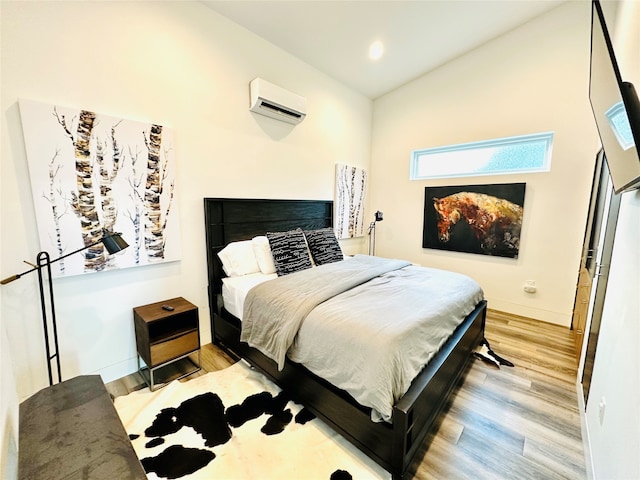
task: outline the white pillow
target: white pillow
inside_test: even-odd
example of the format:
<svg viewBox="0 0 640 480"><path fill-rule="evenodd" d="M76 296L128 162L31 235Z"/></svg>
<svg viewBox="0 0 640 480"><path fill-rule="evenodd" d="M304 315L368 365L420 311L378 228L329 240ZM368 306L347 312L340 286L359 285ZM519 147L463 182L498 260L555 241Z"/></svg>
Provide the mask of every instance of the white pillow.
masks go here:
<svg viewBox="0 0 640 480"><path fill-rule="evenodd" d="M263 274L271 274L276 273L276 269L268 239L266 236L257 236L252 239L253 250L255 258L259 266L260 270Z"/></svg>
<svg viewBox="0 0 640 480"><path fill-rule="evenodd" d="M246 275L253 273L257 273L261 271L255 256L251 240L233 242L229 244L222 250L218 254L223 266L223 269L229 277Z"/></svg>

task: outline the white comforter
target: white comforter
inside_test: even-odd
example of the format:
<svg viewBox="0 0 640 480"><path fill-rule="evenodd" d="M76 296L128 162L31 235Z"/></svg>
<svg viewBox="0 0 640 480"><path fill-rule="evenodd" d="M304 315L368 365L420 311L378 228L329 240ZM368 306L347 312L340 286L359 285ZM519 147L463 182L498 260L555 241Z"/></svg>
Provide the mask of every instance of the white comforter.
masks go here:
<svg viewBox="0 0 640 480"><path fill-rule="evenodd" d="M251 289L245 302L241 338L275 360L281 369L285 353L294 361L305 365L309 370L351 394L360 404L371 407L374 420L390 420L394 403L406 392L415 377L447 339L456 327L484 296L477 282L461 274L410 265L406 262L367 256L357 256L351 259L280 277Z"/></svg>

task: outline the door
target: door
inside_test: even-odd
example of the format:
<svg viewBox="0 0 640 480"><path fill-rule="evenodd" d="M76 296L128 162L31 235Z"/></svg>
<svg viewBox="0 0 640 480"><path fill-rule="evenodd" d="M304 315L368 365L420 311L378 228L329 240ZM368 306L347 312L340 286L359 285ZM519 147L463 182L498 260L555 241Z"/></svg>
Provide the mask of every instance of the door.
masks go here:
<svg viewBox="0 0 640 480"><path fill-rule="evenodd" d="M590 321L587 328L588 336L582 380L583 391L586 405L588 398L597 346L598 339L608 280L609 270L613 249L621 196L613 194L612 186L608 188L608 202L605 210L606 216L604 223L604 231L599 244L599 260L596 264L593 276L593 286L595 290L590 305Z"/></svg>
<svg viewBox="0 0 640 480"><path fill-rule="evenodd" d="M584 265L584 256L579 274L577 289L576 293L572 323L572 327L574 334L574 346L576 354L576 361L578 365L580 363L589 309L589 304L592 287L592 276L589 271Z"/></svg>
<svg viewBox="0 0 640 480"><path fill-rule="evenodd" d="M582 381L585 403L588 397L593 365L597 347L597 342L606 289L620 202L620 195L614 195L603 151L598 152L594 176L588 221L585 236L572 322L574 332L577 363L580 362L585 335L588 336L585 354Z"/></svg>
<svg viewBox="0 0 640 480"><path fill-rule="evenodd" d="M572 329L574 333L574 343L576 362L580 364L589 309L589 305L597 261L596 259L605 208L606 189L608 172L604 164L603 151L601 150L597 156L594 172L587 224L585 231L580 267L578 274L578 282L576 292L572 322Z"/></svg>

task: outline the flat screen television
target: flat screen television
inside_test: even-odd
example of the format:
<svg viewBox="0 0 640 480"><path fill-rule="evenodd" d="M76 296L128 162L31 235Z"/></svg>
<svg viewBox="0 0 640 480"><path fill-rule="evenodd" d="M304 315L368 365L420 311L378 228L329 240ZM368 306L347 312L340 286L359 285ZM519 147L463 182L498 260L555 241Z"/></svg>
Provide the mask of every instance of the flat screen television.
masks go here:
<svg viewBox="0 0 640 480"><path fill-rule="evenodd" d="M614 189L615 194L640 188L640 157L638 150L640 143L640 101L633 85L622 80L601 6L599 0L592 0L591 56L589 97Z"/></svg>

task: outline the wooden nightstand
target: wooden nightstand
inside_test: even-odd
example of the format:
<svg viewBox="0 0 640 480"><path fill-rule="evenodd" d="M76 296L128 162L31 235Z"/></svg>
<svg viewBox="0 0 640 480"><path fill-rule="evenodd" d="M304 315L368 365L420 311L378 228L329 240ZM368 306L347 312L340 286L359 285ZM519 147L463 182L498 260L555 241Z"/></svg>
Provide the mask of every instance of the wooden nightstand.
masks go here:
<svg viewBox="0 0 640 480"><path fill-rule="evenodd" d="M200 345L198 308L183 298L179 297L173 299L133 308L138 358L138 369L152 391L165 385L173 380L187 376L200 370ZM180 361L191 363L187 370L177 368L173 369L167 368L170 364L176 363L175 367L184 366L176 364ZM194 352L198 353L198 362L195 362L188 356ZM156 381L155 374L157 370L162 370L160 377L160 382ZM147 368L141 368L140 357L145 363Z"/></svg>

